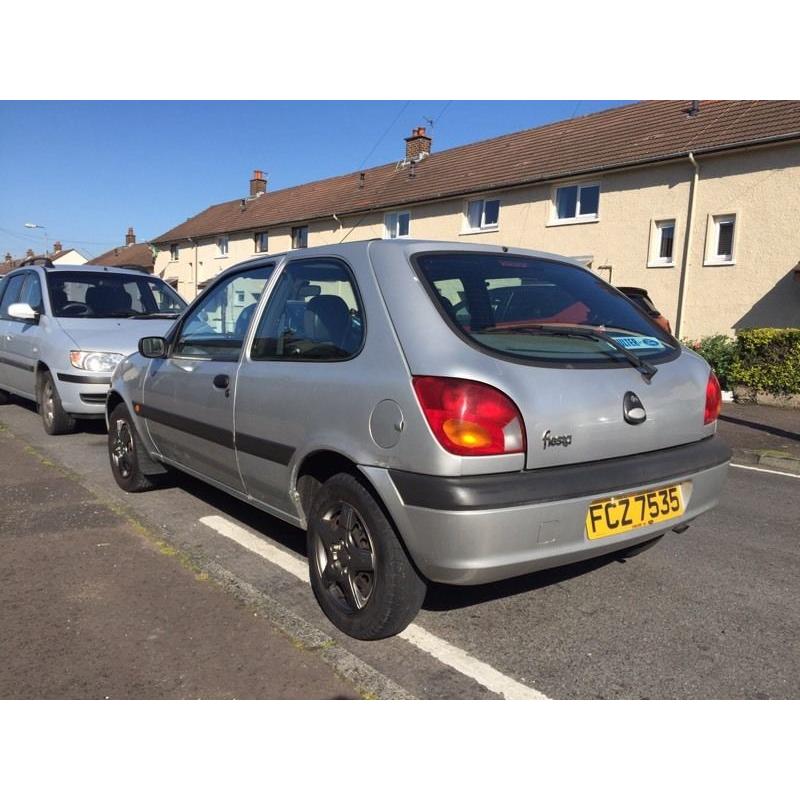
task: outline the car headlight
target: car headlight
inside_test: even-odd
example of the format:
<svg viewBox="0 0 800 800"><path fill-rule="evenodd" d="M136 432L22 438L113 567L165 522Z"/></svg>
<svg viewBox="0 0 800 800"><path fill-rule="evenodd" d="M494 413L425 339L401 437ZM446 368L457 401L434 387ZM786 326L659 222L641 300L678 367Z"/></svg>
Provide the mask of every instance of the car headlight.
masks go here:
<svg viewBox="0 0 800 800"><path fill-rule="evenodd" d="M118 353L87 351L70 351L70 361L73 367L83 370L94 372L112 372L124 357L123 354Z"/></svg>

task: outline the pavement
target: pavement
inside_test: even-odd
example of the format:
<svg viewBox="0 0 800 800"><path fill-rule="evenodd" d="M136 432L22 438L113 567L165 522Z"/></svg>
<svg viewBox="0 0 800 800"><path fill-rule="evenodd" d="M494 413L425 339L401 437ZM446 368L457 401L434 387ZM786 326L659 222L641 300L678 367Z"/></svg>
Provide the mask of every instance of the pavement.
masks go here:
<svg viewBox="0 0 800 800"><path fill-rule="evenodd" d="M797 420L777 409L725 406L718 431L734 448L735 458L719 506L696 520L684 535L667 534L656 546L628 560L609 557L479 587L432 586L420 615L404 635L373 643L350 640L331 626L317 607L308 585L303 533L186 475L172 486L137 496L120 493L109 472L103 425L82 423L74 436L47 437L32 406L19 402L0 408L0 424L7 429L0 443L0 482L0 502L14 511L14 530L4 530L0 544L13 559L0 561L0 694L18 686L16 696L122 696L134 686L134 695L165 696L305 696L310 687L320 695L390 698L800 698L800 547L800 478L789 471L741 461L748 451L776 451L793 458ZM73 610L93 601L91 637L73 632ZM62 490L83 500L81 513L52 493L50 466L66 481ZM293 656L302 656L315 677L305 682ZM25 474L20 449L39 461ZM150 559L143 572L131 565L134 554ZM178 676L204 669L186 689ZM105 543L128 542L114 559ZM179 625L191 626L191 637L157 633L181 630ZM162 658L146 655L153 647L164 647ZM253 694L236 685L239 673Z"/></svg>
<svg viewBox="0 0 800 800"><path fill-rule="evenodd" d="M169 545L107 504L101 503L71 475L7 432L0 431L0 502L4 511L0 523L0 630L3 636L0 663L0 698L354 698L360 695L312 652L299 649L255 610L220 589L205 573L191 569Z"/></svg>

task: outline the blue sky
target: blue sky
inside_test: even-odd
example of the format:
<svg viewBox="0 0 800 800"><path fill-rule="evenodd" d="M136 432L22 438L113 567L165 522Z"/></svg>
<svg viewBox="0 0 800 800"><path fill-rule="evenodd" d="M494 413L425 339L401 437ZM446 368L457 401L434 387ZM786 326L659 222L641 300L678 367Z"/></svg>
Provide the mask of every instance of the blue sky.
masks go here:
<svg viewBox="0 0 800 800"><path fill-rule="evenodd" d="M44 226L49 244L58 239L91 257L122 243L129 224L135 228L139 241L156 236L212 204L246 195L251 170L258 167L269 174L269 188L277 189L397 160L404 154L403 137L432 118L434 151L619 105L624 101L375 101L69 102L0 102L0 254L23 255L28 246L39 252L45 248L44 231L25 229L26 221Z"/></svg>

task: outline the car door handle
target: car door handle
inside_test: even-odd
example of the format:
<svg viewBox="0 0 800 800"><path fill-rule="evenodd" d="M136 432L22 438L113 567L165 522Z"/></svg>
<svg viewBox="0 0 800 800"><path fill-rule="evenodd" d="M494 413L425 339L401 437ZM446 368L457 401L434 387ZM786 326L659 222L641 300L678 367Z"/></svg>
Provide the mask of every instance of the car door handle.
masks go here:
<svg viewBox="0 0 800 800"><path fill-rule="evenodd" d="M213 384L215 388L220 389L228 389L230 383L229 376L224 374L217 374L213 379Z"/></svg>

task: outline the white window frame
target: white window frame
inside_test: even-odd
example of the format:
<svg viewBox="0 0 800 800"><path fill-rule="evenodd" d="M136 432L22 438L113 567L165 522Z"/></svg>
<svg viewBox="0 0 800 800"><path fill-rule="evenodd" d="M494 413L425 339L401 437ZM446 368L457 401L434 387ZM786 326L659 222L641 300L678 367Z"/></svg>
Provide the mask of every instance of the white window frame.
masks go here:
<svg viewBox="0 0 800 800"><path fill-rule="evenodd" d="M497 231L499 227L500 210L502 206L501 198L494 196L468 198L465 202L463 212L463 219L462 234L470 234ZM486 202L496 201L498 205L497 223L485 224L485 208ZM481 202L480 222L479 226L474 228L470 226L469 215L469 208L471 203Z"/></svg>
<svg viewBox="0 0 800 800"><path fill-rule="evenodd" d="M384 239L410 238L411 218L411 212L407 210L398 210L387 212L384 217ZM399 234L399 225L400 217L404 215L408 217L408 233L403 235Z"/></svg>
<svg viewBox="0 0 800 800"><path fill-rule="evenodd" d="M229 238L226 234L221 236L217 237L216 241L217 251L217 258L227 258L229 251Z"/></svg>
<svg viewBox="0 0 800 800"><path fill-rule="evenodd" d="M254 252L260 254L264 254L268 253L269 247L269 231L258 231L254 233ZM259 249L259 241L262 236L266 237L267 245L265 249Z"/></svg>
<svg viewBox="0 0 800 800"><path fill-rule="evenodd" d="M291 231L291 241L292 249L303 249L309 247L309 239L310 231L308 225L300 225L296 226L292 226ZM295 246L295 231L299 231L302 229L306 229L306 233L305 235L306 241L305 245L301 246Z"/></svg>
<svg viewBox="0 0 800 800"><path fill-rule="evenodd" d="M727 212L729 213L709 214L708 217L704 266L735 266L738 239L741 216L739 212ZM731 256L728 260L718 255L719 235L719 228L721 223L733 221L733 233L731 247Z"/></svg>
<svg viewBox="0 0 800 800"><path fill-rule="evenodd" d="M675 249L677 245L677 218L665 218L652 219L651 223L647 267L650 268L675 267ZM661 257L660 253L662 238L662 229L668 225L671 225L673 229L673 249L671 258L667 259Z"/></svg>
<svg viewBox="0 0 800 800"><path fill-rule="evenodd" d="M562 183L553 186L551 194L551 204L550 219L546 226L553 226L592 223L600 221L600 204L602 193L602 185L600 181ZM559 189L571 188L569 187L576 187L578 191L576 202L576 217L560 218L557 215L557 194ZM596 188L598 189L598 205L596 213L588 214L580 214L580 200L581 192L587 188Z"/></svg>
<svg viewBox="0 0 800 800"><path fill-rule="evenodd" d="M170 247L170 261L175 262L179 260L179 251L180 249L178 244L171 244Z"/></svg>

